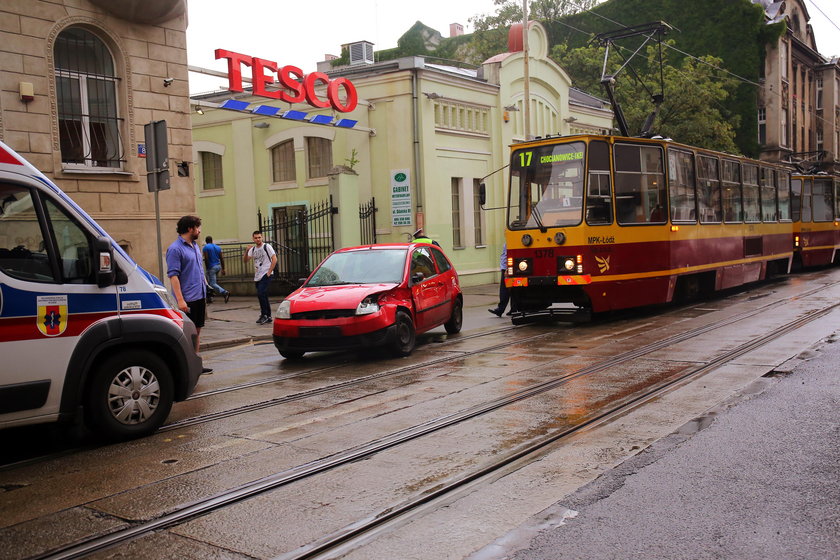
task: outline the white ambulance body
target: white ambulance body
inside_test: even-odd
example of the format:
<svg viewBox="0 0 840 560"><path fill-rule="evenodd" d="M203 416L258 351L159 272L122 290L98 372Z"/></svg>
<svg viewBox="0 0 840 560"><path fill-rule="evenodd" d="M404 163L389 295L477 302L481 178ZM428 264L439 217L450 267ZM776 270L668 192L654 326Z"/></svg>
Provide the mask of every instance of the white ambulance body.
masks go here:
<svg viewBox="0 0 840 560"><path fill-rule="evenodd" d="M92 430L111 439L143 436L157 429L169 414L173 401L184 400L193 392L203 366L194 349L196 330L192 322L172 306L164 285L140 267L88 215L43 174L0 141L0 428L82 418Z"/></svg>

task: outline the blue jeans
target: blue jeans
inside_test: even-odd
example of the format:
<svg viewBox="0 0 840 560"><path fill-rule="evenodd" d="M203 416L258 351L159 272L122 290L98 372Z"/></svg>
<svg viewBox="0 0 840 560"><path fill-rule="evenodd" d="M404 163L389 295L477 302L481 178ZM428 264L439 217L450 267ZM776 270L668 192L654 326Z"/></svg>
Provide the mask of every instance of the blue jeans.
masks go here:
<svg viewBox="0 0 840 560"><path fill-rule="evenodd" d="M270 281L270 276L266 273L260 280L255 282L262 317L263 316L268 317L272 316L268 295L268 289Z"/></svg>
<svg viewBox="0 0 840 560"><path fill-rule="evenodd" d="M214 266L207 269L208 283L218 295L223 295L228 292L217 283L217 276L221 269L221 264Z"/></svg>

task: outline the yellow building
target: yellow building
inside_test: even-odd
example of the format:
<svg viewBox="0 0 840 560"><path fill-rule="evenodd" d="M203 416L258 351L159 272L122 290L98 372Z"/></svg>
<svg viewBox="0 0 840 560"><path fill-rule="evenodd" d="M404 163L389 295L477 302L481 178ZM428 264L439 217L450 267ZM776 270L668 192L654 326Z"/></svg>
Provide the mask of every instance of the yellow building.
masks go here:
<svg viewBox="0 0 840 560"><path fill-rule="evenodd" d="M175 163L192 160L187 73L186 34L186 0L65 0L29 0L0 3L0 29L3 39L0 58L0 138L54 180L121 244L142 266L157 274L159 262L155 232L156 220L154 197L147 188L144 152L144 125L153 121L167 121L168 146L172 169L171 188L159 193L164 247L174 238L177 218L195 210L192 178L177 176Z"/></svg>
<svg viewBox="0 0 840 560"><path fill-rule="evenodd" d="M530 136L606 131L612 127L612 114L601 100L573 89L568 75L548 57L549 40L543 27L533 21L529 26L528 89L529 111L525 111L525 56L522 50L500 54L477 68L458 67L415 56L374 64L370 42L351 43L351 64L341 67L320 64L330 79L347 78L358 93L358 107L347 113L253 95L250 90L234 95L240 110L214 109L232 94L192 97L197 111L192 117L197 209L204 221L204 230L218 242L247 242L262 221L282 222L325 201L334 208L332 233L305 227L299 235L311 238L303 245L277 234L275 241L281 256L282 273L284 249L291 260L309 259L305 267L315 267L319 260L310 248L326 235L332 235L335 248L362 242L358 205L376 200L376 242L405 242L419 228L441 245L454 263L465 286L498 281L498 262L505 226L506 169L510 144L525 139L524 114L530 114ZM487 201L483 210L478 203L479 184L486 183ZM322 79L316 88L316 99L327 99L327 86ZM247 53L268 60L274 53ZM245 78L252 69L240 67ZM283 68L282 59L273 66Z"/></svg>

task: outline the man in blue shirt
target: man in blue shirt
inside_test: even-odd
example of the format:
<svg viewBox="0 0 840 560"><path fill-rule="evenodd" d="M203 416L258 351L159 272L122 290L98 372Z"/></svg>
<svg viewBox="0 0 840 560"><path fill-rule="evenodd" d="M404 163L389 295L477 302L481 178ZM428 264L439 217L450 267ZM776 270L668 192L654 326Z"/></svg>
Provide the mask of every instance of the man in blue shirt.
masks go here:
<svg viewBox="0 0 840 560"><path fill-rule="evenodd" d="M207 278L209 286L219 294L223 296L226 304L230 297L230 292L221 287L217 281L217 277L221 272L221 276L225 274L225 269L224 260L221 247L213 242L212 236L207 236L205 240L206 244L203 248L203 252L204 260L207 272Z"/></svg>
<svg viewBox="0 0 840 560"><path fill-rule="evenodd" d="M168 248L166 252L167 274L170 280L172 291L177 303L178 308L194 322L197 332L195 343L195 350L198 354L200 332L205 323L206 315L206 287L203 270L203 261L197 241L201 232L201 220L198 216L188 215L180 218L177 224L178 237ZM213 369L205 368L202 373L212 373Z"/></svg>

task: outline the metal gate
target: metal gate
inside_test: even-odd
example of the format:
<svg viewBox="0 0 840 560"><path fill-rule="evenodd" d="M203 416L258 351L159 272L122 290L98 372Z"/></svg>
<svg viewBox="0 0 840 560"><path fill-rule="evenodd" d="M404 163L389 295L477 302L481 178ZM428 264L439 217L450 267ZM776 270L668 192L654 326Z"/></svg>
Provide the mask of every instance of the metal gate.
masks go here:
<svg viewBox="0 0 840 560"><path fill-rule="evenodd" d="M360 227L361 243L364 245L376 243L376 222L375 217L377 209L375 205L375 199L373 196L370 201L359 206L359 213Z"/></svg>
<svg viewBox="0 0 840 560"><path fill-rule="evenodd" d="M296 285L299 279L307 277L315 266L334 250L333 216L338 210L332 206L332 197L322 202L311 205L308 209L304 208L278 219L263 219L262 214L258 211L259 228L265 241L271 244L277 253L278 263L274 273L281 280Z"/></svg>

